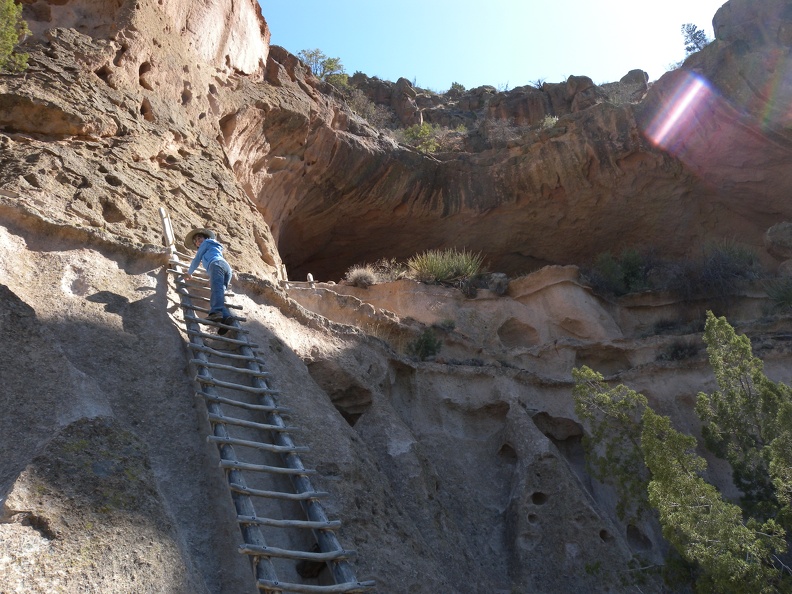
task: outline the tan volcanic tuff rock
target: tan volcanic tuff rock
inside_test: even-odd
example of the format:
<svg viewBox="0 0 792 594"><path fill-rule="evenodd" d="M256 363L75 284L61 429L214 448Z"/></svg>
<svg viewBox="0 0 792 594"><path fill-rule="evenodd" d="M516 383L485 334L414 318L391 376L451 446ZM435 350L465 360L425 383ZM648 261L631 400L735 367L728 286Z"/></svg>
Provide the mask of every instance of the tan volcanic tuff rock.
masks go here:
<svg viewBox="0 0 792 594"><path fill-rule="evenodd" d="M54 437L43 451L22 472L5 504L3 521L0 525L0 563L4 574L0 581L4 591L49 592L101 591L110 592L135 591L210 592L196 577L195 568L188 568L179 545L177 533L166 511L165 502L159 494L144 443L115 420L101 417L92 419L84 418L69 425Z"/></svg>
<svg viewBox="0 0 792 594"><path fill-rule="evenodd" d="M787 102L762 102L787 27L777 1L737 2L734 11L749 24L771 17L774 34L732 36L729 3L717 14L724 36L647 91L639 76L612 88L581 76L541 86L556 126L538 126L534 91L521 90L528 105L486 87L449 97L447 116L441 100L401 82L397 99L408 117L429 113L473 123L465 152L425 155L402 146L352 113L333 89L282 48L268 48L269 34L255 1L39 0L23 4L34 35L24 43L31 65L25 74L0 76L0 370L5 410L0 416L1 590L81 592L111 583L122 590L229 593L256 592L248 561L237 552L240 536L203 407L196 404L174 292L168 287L158 208L168 209L180 238L192 225L216 228L238 275L233 286L249 330L293 415L319 490L328 490L327 514L343 521L342 544L357 551L355 573L389 594L496 592L632 591L622 579L634 554L660 565L668 548L655 524L626 525L617 518L615 494L586 472L568 371L587 364L641 391L682 430L698 432L691 394L715 388L695 327L708 303L683 304L666 295L638 294L615 300L600 299L581 283L575 266L547 267L512 282L505 294L484 290L473 300L452 289L397 283L365 290L327 284L281 287L283 262L292 275L339 279L350 264L448 246L482 251L495 271L524 272L545 263L583 262L599 252L647 244L671 256L687 254L704 240L728 236L759 247L768 228L791 217ZM772 379L790 381L789 319L781 316L754 323L769 300L756 289L720 307L749 331ZM645 133L693 74L706 76L712 93L667 151L652 144ZM498 117L532 114L501 141L475 131L492 101L505 106ZM410 343L429 328L443 343L433 361L408 357ZM713 459L709 474L728 496L736 496L726 467ZM312 539L274 535L286 547L310 549ZM668 358L678 342L694 347L688 360ZM650 579L641 591L661 591Z"/></svg>
<svg viewBox="0 0 792 594"><path fill-rule="evenodd" d="M0 204L10 217L31 225L45 224L88 241L104 241L156 251L161 243L158 207L163 206L171 212L180 237L192 226L211 226L217 229L241 271L273 274L281 266L268 228L226 164L223 148L216 142L217 122L207 123L220 83L201 76L207 94L196 97L181 95L188 86L177 80L175 86L147 71L145 84L128 76L123 68L114 66L113 56L119 47L115 41L94 40L71 29L48 29L42 51L32 51L30 68L25 75L3 77L0 81L0 125L5 130L0 147L4 167L0 171L0 185L7 189L0 197ZM191 50L184 47L167 55L168 59L186 62ZM126 52L119 63L133 60ZM250 245L259 246L260 252L249 252Z"/></svg>
<svg viewBox="0 0 792 594"><path fill-rule="evenodd" d="M769 253L775 257L783 260L792 259L792 222L784 221L776 224L769 228L765 235L765 245Z"/></svg>

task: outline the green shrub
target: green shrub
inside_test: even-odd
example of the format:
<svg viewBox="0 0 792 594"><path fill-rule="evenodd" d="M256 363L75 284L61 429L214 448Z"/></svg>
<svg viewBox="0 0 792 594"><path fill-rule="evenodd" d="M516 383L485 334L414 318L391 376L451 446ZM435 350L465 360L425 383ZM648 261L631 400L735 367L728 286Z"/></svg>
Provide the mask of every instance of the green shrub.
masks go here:
<svg viewBox="0 0 792 594"><path fill-rule="evenodd" d="M393 114L391 110L384 106L375 104L359 89L348 85L340 89L349 108L355 113L366 120L370 124L374 127L380 129L387 128L391 123L393 119Z"/></svg>
<svg viewBox="0 0 792 594"><path fill-rule="evenodd" d="M699 352L699 347L695 344L691 342L682 340L676 340L668 345L658 357L658 360L665 361L680 361L694 357Z"/></svg>
<svg viewBox="0 0 792 594"><path fill-rule="evenodd" d="M396 259L382 258L370 266L374 269L379 283L380 282L391 282L405 278L408 274L408 270L405 264L397 262Z"/></svg>
<svg viewBox="0 0 792 594"><path fill-rule="evenodd" d="M583 270L583 277L597 291L618 296L637 291L648 289L648 274L655 265L652 259L644 256L635 249L625 249L617 260L610 252L601 253L595 260L593 267Z"/></svg>
<svg viewBox="0 0 792 594"><path fill-rule="evenodd" d="M464 86L460 83L456 82L453 82L450 87L449 91L460 94L464 93L466 90Z"/></svg>
<svg viewBox="0 0 792 594"><path fill-rule="evenodd" d="M792 310L792 277L784 277L768 281L765 285L765 289L776 310L787 311Z"/></svg>
<svg viewBox="0 0 792 594"><path fill-rule="evenodd" d="M27 67L28 54L15 52L16 46L30 31L26 22L21 16L23 7L12 0L0 0L0 71L19 72L24 71Z"/></svg>
<svg viewBox="0 0 792 594"><path fill-rule="evenodd" d="M402 131L402 135L405 143L425 153L431 153L437 151L440 145L437 140L435 128L429 123L416 124L407 128Z"/></svg>
<svg viewBox="0 0 792 594"><path fill-rule="evenodd" d="M345 279L351 285L362 288L366 288L377 283L377 276L375 270L370 266L353 266L346 272Z"/></svg>
<svg viewBox="0 0 792 594"><path fill-rule="evenodd" d="M743 282L761 277L762 271L758 257L750 248L728 241L709 244L703 249L702 256L694 260L678 261L661 261L652 251L640 252L634 249L625 249L618 258L607 252L599 255L592 266L581 268L581 275L596 292L618 296L633 292L650 289L668 291L678 294L683 300L706 299L723 300L734 294Z"/></svg>
<svg viewBox="0 0 792 594"><path fill-rule="evenodd" d="M456 326L455 320L448 318L444 319L437 324L438 327L445 331L450 332L454 330Z"/></svg>
<svg viewBox="0 0 792 594"><path fill-rule="evenodd" d="M468 282L475 276L483 271L483 255L453 248L445 250L429 250L409 259L407 263L412 278L421 282L443 284L457 284Z"/></svg>
<svg viewBox="0 0 792 594"><path fill-rule="evenodd" d="M309 49L301 50L297 55L311 70L314 75L323 80L328 80L328 77L335 74L344 73L345 68L338 57L329 57L316 47L315 49Z"/></svg>
<svg viewBox="0 0 792 594"><path fill-rule="evenodd" d="M333 73L326 76L326 81L334 86L339 89L344 89L349 87L348 79L348 75L345 73Z"/></svg>
<svg viewBox="0 0 792 594"><path fill-rule="evenodd" d="M678 263L676 273L672 274L669 289L677 293L686 300L699 299L725 299L734 294L745 281L757 279L762 275L760 262L755 253L749 248L731 241L722 241L705 245L703 256L696 261Z"/></svg>
<svg viewBox="0 0 792 594"><path fill-rule="evenodd" d="M407 354L418 358L419 360L424 361L430 357L435 357L442 347L442 341L436 337L431 329L426 329L415 341L408 344L407 350Z"/></svg>

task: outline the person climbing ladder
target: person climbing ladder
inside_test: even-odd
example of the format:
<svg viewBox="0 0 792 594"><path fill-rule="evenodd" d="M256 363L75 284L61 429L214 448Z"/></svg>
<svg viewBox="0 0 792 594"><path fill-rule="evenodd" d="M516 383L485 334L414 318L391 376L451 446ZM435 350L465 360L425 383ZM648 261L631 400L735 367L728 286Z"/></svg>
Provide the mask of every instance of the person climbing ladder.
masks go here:
<svg viewBox="0 0 792 594"><path fill-rule="evenodd" d="M225 305L225 293L230 283L233 273L229 264L223 257L223 247L217 239L214 231L203 228L194 228L185 236L184 245L189 251L193 247L198 250L185 275L185 279L189 280L199 265L203 264L209 278L211 291L210 302L210 310L207 319L216 322L221 321L225 326L233 322L233 317ZM223 335L228 332L228 328L218 328L218 334Z"/></svg>

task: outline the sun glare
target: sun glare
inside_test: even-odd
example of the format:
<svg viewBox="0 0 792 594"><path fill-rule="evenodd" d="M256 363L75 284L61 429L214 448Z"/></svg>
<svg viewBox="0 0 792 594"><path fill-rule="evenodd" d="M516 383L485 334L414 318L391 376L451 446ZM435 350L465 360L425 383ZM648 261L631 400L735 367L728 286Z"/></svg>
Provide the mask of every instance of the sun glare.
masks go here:
<svg viewBox="0 0 792 594"><path fill-rule="evenodd" d="M702 114L702 108L710 102L714 94L709 84L702 77L689 73L685 73L671 97L658 111L652 119L645 131L649 140L659 147L670 152L674 152L697 124Z"/></svg>

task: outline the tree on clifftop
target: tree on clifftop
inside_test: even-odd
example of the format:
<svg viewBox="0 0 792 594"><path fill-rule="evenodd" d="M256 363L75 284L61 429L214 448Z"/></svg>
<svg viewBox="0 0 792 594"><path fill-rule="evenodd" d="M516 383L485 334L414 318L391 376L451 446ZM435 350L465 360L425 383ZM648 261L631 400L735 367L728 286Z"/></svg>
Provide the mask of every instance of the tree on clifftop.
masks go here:
<svg viewBox="0 0 792 594"><path fill-rule="evenodd" d="M17 72L26 70L28 55L16 53L14 49L21 39L30 32L26 22L22 18L22 5L18 5L12 0L0 0L0 71Z"/></svg>
<svg viewBox="0 0 792 594"><path fill-rule="evenodd" d="M704 31L698 28L694 23L682 24L681 29L684 39L686 54L691 54L701 50L711 42Z"/></svg>
<svg viewBox="0 0 792 594"><path fill-rule="evenodd" d="M318 49L312 49L308 50L302 50L298 53L298 57L310 68L313 74L322 80L327 80L330 76L344 73L344 68L339 57L331 58Z"/></svg>

